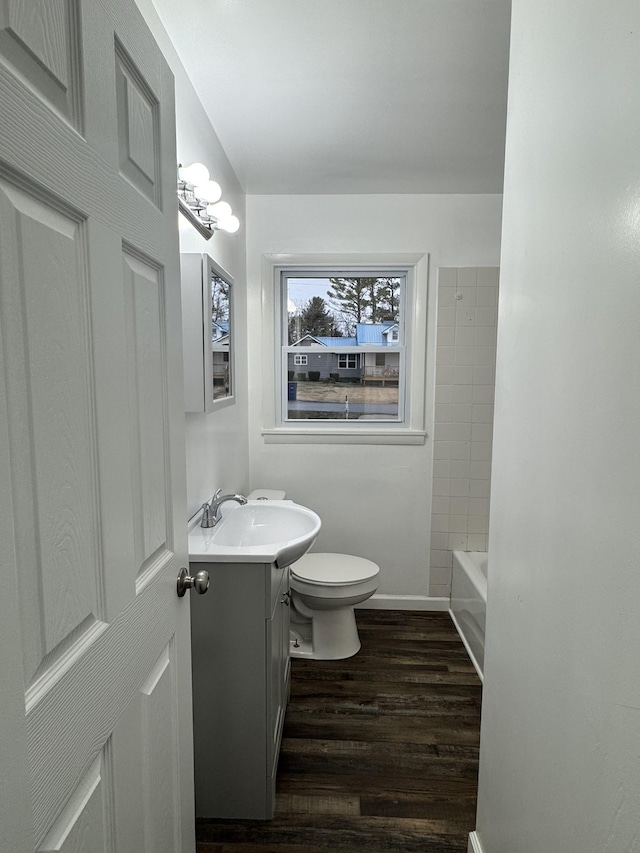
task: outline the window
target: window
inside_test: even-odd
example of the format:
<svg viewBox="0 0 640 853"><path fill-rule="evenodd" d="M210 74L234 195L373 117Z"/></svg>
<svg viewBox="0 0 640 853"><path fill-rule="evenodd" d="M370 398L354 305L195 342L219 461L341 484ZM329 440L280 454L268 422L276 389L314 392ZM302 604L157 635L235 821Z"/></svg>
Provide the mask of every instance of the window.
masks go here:
<svg viewBox="0 0 640 853"><path fill-rule="evenodd" d="M357 360L358 356L354 354L344 354L340 353L338 356L338 367L342 369L352 369L354 370L358 368Z"/></svg>
<svg viewBox="0 0 640 853"><path fill-rule="evenodd" d="M409 269L333 269L291 268L279 270L281 369L279 379L281 391L281 425L305 424L328 425L333 421L355 428L375 422L380 425L405 424L406 348L406 310ZM294 370L302 364L307 368L305 374ZM288 380L293 373L296 381Z"/></svg>

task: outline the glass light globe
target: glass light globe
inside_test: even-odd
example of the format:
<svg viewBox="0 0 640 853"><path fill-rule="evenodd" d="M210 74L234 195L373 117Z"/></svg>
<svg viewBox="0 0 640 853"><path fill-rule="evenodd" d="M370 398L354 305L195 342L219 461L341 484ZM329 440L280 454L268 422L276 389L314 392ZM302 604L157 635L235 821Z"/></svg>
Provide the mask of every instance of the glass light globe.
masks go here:
<svg viewBox="0 0 640 853"><path fill-rule="evenodd" d="M232 215L232 210L230 205L226 202L218 202L218 203L207 206L207 215L219 220L227 218Z"/></svg>
<svg viewBox="0 0 640 853"><path fill-rule="evenodd" d="M212 180L208 180L206 183L196 186L194 191L197 198L201 199L207 203L212 204L218 201L222 194L221 186L216 182Z"/></svg>
<svg viewBox="0 0 640 853"><path fill-rule="evenodd" d="M199 186L205 184L209 181L210 175L206 166L200 163L194 163L190 165L179 169L179 176L182 181L195 186Z"/></svg>
<svg viewBox="0 0 640 853"><path fill-rule="evenodd" d="M239 230L240 224L238 217L232 214L232 215L223 218L218 221L218 227L223 230L229 233L235 233Z"/></svg>

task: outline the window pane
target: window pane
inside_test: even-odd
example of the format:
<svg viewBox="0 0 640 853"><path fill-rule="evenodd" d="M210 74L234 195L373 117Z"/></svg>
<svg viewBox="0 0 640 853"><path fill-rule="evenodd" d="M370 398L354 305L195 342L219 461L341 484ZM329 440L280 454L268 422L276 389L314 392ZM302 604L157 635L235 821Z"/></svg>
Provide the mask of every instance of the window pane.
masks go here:
<svg viewBox="0 0 640 853"><path fill-rule="evenodd" d="M286 276L286 300L288 316L287 342L290 346L304 345L346 346L353 345L386 345L392 341L396 345L401 344L400 317L401 277L374 277L370 276L338 277L296 277Z"/></svg>
<svg viewBox="0 0 640 853"><path fill-rule="evenodd" d="M397 421L399 414L399 352L388 352L383 366L376 364L377 352L362 352L347 354L333 350L310 353L306 371L295 369L295 353L288 352L287 418L299 420L374 420Z"/></svg>
<svg viewBox="0 0 640 853"><path fill-rule="evenodd" d="M286 349L287 388L285 420L399 421L402 415L400 401L405 397L400 388L400 369L404 340L402 309L406 279L404 272L379 276L367 271L343 275L339 272L318 274L291 271L283 273L283 345Z"/></svg>

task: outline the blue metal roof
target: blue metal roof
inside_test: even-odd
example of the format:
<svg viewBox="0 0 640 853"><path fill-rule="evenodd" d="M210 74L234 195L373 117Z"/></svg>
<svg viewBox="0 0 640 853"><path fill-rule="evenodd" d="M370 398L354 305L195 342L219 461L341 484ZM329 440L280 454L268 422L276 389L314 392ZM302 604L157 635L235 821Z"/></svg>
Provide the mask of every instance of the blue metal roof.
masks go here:
<svg viewBox="0 0 640 853"><path fill-rule="evenodd" d="M298 345L308 339L330 348L360 346L368 345L383 346L393 343L397 345L397 341L391 342L385 332L392 327L397 326L396 321L386 321L382 323L358 323L356 327L356 337L316 336L308 334L292 345Z"/></svg>
<svg viewBox="0 0 640 853"><path fill-rule="evenodd" d="M357 341L358 345L376 345L383 346L389 343L387 336L384 333L390 328L398 324L394 321L386 321L382 323L358 323L356 329Z"/></svg>
<svg viewBox="0 0 640 853"><path fill-rule="evenodd" d="M319 336L315 338L325 346L329 347L352 346L357 346L358 342L356 338L340 337L331 337Z"/></svg>
<svg viewBox="0 0 640 853"><path fill-rule="evenodd" d="M385 342L382 337L383 326L380 324L372 324L358 323L356 328L357 344L362 345L370 344L377 345L383 345Z"/></svg>

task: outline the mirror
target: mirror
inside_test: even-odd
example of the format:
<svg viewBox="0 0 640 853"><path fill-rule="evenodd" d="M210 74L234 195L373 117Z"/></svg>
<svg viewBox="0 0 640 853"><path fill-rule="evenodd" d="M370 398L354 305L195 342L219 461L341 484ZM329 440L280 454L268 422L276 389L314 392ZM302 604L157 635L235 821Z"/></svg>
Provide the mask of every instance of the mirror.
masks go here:
<svg viewBox="0 0 640 853"><path fill-rule="evenodd" d="M181 255L182 306L184 361L185 409L188 412L210 412L234 401L233 306L233 278L207 254L196 254L186 253Z"/></svg>

